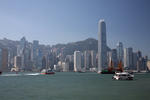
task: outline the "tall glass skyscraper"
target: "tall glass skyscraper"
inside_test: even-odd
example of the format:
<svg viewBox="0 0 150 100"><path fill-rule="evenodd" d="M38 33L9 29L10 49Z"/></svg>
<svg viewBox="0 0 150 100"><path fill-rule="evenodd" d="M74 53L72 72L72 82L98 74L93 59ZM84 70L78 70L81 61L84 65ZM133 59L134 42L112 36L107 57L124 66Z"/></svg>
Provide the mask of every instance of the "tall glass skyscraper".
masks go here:
<svg viewBox="0 0 150 100"><path fill-rule="evenodd" d="M100 73L103 68L107 67L107 49L106 34L106 25L104 20L99 20L98 27L98 73Z"/></svg>

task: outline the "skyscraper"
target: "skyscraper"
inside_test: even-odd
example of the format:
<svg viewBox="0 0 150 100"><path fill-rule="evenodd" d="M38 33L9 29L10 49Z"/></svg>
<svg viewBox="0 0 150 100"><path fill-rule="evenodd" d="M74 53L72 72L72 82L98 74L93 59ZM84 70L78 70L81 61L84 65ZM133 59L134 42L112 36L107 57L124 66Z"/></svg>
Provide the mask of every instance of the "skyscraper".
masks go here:
<svg viewBox="0 0 150 100"><path fill-rule="evenodd" d="M98 24L98 72L101 72L102 68L106 67L107 65L107 49L106 34L106 25L104 20L100 20Z"/></svg>
<svg viewBox="0 0 150 100"><path fill-rule="evenodd" d="M4 71L8 71L8 49L4 48L2 50L2 70Z"/></svg>
<svg viewBox="0 0 150 100"><path fill-rule="evenodd" d="M89 69L90 66L88 65L90 64L89 61L90 56L89 51L84 51L84 67L85 69Z"/></svg>
<svg viewBox="0 0 150 100"><path fill-rule="evenodd" d="M74 54L74 71L77 72L77 71L81 71L81 52L79 51L75 51Z"/></svg>
<svg viewBox="0 0 150 100"><path fill-rule="evenodd" d="M130 69L134 68L133 67L133 49L131 48L125 48L124 51L124 67L126 67Z"/></svg>
<svg viewBox="0 0 150 100"><path fill-rule="evenodd" d="M92 69L94 67L96 67L96 55L95 51L91 51L91 65Z"/></svg>
<svg viewBox="0 0 150 100"><path fill-rule="evenodd" d="M117 59L117 50L116 49L112 49L112 50L108 52L108 61L110 66L111 60L113 63L114 67L117 67L118 60Z"/></svg>
<svg viewBox="0 0 150 100"><path fill-rule="evenodd" d="M17 68L21 68L21 57L19 56L15 56L14 59L14 67Z"/></svg>
<svg viewBox="0 0 150 100"><path fill-rule="evenodd" d="M122 42L119 42L117 45L117 57L118 61L123 61L123 46Z"/></svg>

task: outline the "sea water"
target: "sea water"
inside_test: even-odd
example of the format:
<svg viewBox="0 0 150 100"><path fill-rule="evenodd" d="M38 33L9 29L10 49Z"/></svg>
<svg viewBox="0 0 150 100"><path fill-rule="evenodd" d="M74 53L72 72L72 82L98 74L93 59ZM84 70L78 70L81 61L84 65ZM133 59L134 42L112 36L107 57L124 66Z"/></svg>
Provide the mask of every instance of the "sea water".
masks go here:
<svg viewBox="0 0 150 100"><path fill-rule="evenodd" d="M135 76L134 80L130 81L118 81L112 80L112 75L92 73L85 73L65 72L56 72L56 74L52 75L40 75L40 73L17 73L19 74L11 73L3 73L0 77L0 100L150 100L150 74L135 74Z"/></svg>

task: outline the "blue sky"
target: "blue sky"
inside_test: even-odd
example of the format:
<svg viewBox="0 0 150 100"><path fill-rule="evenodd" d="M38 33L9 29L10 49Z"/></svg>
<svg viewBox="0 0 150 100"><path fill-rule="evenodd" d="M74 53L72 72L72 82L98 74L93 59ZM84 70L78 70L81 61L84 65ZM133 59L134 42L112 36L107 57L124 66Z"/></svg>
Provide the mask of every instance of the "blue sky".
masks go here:
<svg viewBox="0 0 150 100"><path fill-rule="evenodd" d="M99 19L103 19L106 21L107 31L107 40L108 44L111 48L115 48L118 41L122 41L125 47L133 47L135 51L139 49L144 52L144 55L147 54L150 56L150 13L150 0L0 0L0 39L5 37L9 39L15 40L19 40L20 38L24 36L30 41L35 40L39 40L43 44L49 44L51 45L59 43L63 43L74 42L79 40L83 40L90 37L97 39L97 31L98 23Z"/></svg>

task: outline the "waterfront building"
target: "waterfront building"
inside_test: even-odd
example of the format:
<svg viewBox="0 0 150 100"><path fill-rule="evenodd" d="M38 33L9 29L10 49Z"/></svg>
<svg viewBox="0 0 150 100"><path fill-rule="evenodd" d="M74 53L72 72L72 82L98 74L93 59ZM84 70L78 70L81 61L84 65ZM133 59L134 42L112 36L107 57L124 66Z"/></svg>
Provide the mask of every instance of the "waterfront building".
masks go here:
<svg viewBox="0 0 150 100"><path fill-rule="evenodd" d="M118 61L122 61L123 63L123 43L121 42L120 41L117 45L117 57Z"/></svg>
<svg viewBox="0 0 150 100"><path fill-rule="evenodd" d="M90 65L90 56L89 51L84 51L84 69L89 69Z"/></svg>
<svg viewBox="0 0 150 100"><path fill-rule="evenodd" d="M147 64L148 71L150 71L150 59L149 61L148 59Z"/></svg>
<svg viewBox="0 0 150 100"><path fill-rule="evenodd" d="M81 52L79 51L75 51L74 54L74 71L77 72L77 71L81 71Z"/></svg>
<svg viewBox="0 0 150 100"><path fill-rule="evenodd" d="M74 59L73 55L67 55L65 61L66 62L70 63L69 64L69 70L72 71L73 71L74 67L73 61L74 63Z"/></svg>
<svg viewBox="0 0 150 100"><path fill-rule="evenodd" d="M69 63L67 62L62 62L62 68L63 70L61 71L65 72L69 71Z"/></svg>
<svg viewBox="0 0 150 100"><path fill-rule="evenodd" d="M16 69L20 69L21 67L22 62L20 61L22 61L20 56L15 56L14 59L14 66Z"/></svg>
<svg viewBox="0 0 150 100"><path fill-rule="evenodd" d="M90 53L90 59L91 65L90 63L91 68L95 68L96 66L96 55L95 51L92 50Z"/></svg>
<svg viewBox="0 0 150 100"><path fill-rule="evenodd" d="M100 20L98 24L98 72L101 72L102 68L108 67L107 66L107 49L106 34L106 25L104 20Z"/></svg>
<svg viewBox="0 0 150 100"><path fill-rule="evenodd" d="M141 51L137 51L137 57L140 58L142 57L142 52Z"/></svg>
<svg viewBox="0 0 150 100"><path fill-rule="evenodd" d="M133 52L133 69L136 70L137 68L138 57L137 53Z"/></svg>
<svg viewBox="0 0 150 100"><path fill-rule="evenodd" d="M25 37L21 38L21 40L19 41L19 45L17 47L17 55L20 56L23 54L23 49L24 49L26 45L26 41L27 42Z"/></svg>
<svg viewBox="0 0 150 100"><path fill-rule="evenodd" d="M125 48L124 51L124 67L130 69L134 68L133 67L133 49L131 48Z"/></svg>
<svg viewBox="0 0 150 100"><path fill-rule="evenodd" d="M4 48L2 50L2 61L1 59L2 63L1 61L2 67L1 66L2 70L3 71L8 71L8 49Z"/></svg>
<svg viewBox="0 0 150 100"><path fill-rule="evenodd" d="M26 45L24 49L23 50L23 55L21 56L22 58L22 64L23 62L22 66L23 64L23 69L26 70L31 71L32 70L32 66L31 55L31 48Z"/></svg>
<svg viewBox="0 0 150 100"><path fill-rule="evenodd" d="M108 51L108 61L110 66L111 60L113 63L114 67L117 67L118 62L117 57L117 50L115 49L110 50L112 51Z"/></svg>
<svg viewBox="0 0 150 100"><path fill-rule="evenodd" d="M39 41L38 40L34 40L32 45L32 49L31 56L32 54L31 59L33 62L33 66L37 68L39 64L38 60L39 62L38 58L39 60Z"/></svg>

